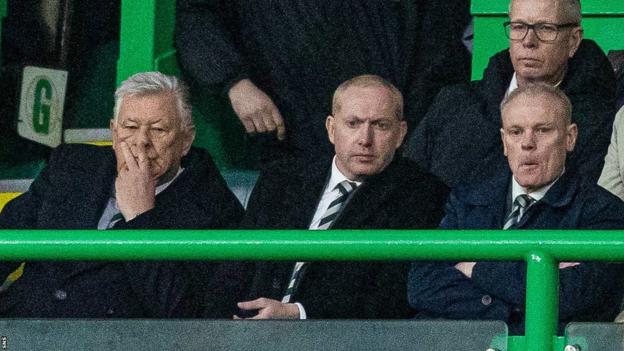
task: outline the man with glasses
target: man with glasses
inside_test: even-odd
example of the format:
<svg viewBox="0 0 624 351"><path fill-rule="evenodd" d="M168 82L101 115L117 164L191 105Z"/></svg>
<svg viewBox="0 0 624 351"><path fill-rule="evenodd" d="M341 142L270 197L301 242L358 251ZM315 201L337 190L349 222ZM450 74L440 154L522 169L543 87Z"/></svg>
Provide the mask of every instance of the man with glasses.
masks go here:
<svg viewBox="0 0 624 351"><path fill-rule="evenodd" d="M481 178L486 170L505 166L500 139L497 134L501 127L499 106L504 97L517 88L530 83L540 82L561 88L572 101L573 108L572 119L579 127L578 145L568 158L568 167L573 168L594 180L598 178L609 141L609 137L614 114L615 92L615 80L612 68L606 56L592 40L582 40L581 13L579 0L512 0L510 4L509 21L504 23L504 29L509 39L509 48L492 57L482 80L443 89L421 123L415 130L407 144L406 155L440 177L451 186Z"/></svg>

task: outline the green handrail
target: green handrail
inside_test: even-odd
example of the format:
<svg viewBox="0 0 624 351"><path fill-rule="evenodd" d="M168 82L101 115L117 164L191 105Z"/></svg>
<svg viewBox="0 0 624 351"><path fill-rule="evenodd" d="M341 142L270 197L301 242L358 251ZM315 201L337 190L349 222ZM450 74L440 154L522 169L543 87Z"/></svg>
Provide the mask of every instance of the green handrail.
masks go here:
<svg viewBox="0 0 624 351"><path fill-rule="evenodd" d="M602 260L607 261L624 260L624 230L575 231L569 230L536 230L532 231L472 230L455 231L445 230L344 230L322 231L288 230L137 230L113 231L77 230L58 231L49 230L1 230L0 235L0 258L7 260L79 259L84 260L200 259L219 260L249 259L254 260L390 260L527 260L526 331L525 337L510 337L510 350L550 351L561 347L562 339L556 335L558 312L558 261Z"/></svg>

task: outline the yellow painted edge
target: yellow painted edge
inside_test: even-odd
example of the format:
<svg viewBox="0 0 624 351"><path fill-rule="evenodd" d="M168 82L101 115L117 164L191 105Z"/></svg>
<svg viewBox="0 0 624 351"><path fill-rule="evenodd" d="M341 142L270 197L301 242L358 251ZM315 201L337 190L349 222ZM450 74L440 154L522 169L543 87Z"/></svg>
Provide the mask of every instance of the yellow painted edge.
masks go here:
<svg viewBox="0 0 624 351"><path fill-rule="evenodd" d="M7 203L14 198L22 194L19 192L8 192L6 193L0 193L0 212L6 204Z"/></svg>
<svg viewBox="0 0 624 351"><path fill-rule="evenodd" d="M110 141L91 141L89 142L84 142L84 144L87 144L99 146L111 146L112 144L112 142Z"/></svg>

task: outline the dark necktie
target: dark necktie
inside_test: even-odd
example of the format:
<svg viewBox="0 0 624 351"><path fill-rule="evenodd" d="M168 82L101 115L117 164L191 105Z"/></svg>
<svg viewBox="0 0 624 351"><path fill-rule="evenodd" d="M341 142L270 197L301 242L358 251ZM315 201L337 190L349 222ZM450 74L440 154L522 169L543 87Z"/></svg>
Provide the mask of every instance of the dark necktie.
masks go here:
<svg viewBox="0 0 624 351"><path fill-rule="evenodd" d="M123 215L119 212L114 215L113 216L109 222L107 229L111 229L117 222L124 219Z"/></svg>
<svg viewBox="0 0 624 351"><path fill-rule="evenodd" d="M523 194L516 197L513 203L512 211L505 220L505 223L503 227L504 230L508 229L511 227L516 225L520 220L522 216L531 205L535 203L535 199L525 194Z"/></svg>
<svg viewBox="0 0 624 351"><path fill-rule="evenodd" d="M338 216L341 210L349 196L350 193L357 187L356 183L345 180L338 184L336 187L339 190L340 194L335 200L331 202L327 210L319 222L318 229L321 230L329 229L333 222Z"/></svg>
<svg viewBox="0 0 624 351"><path fill-rule="evenodd" d="M347 199L352 191L357 187L356 183L345 180L338 184L335 188L339 190L340 194L335 200L331 202L320 221L317 230L325 230L330 228L333 222L338 216ZM298 262L293 269L289 283L282 301L283 303L287 303L291 302L292 296L295 290L295 286L300 278L302 269L307 262Z"/></svg>

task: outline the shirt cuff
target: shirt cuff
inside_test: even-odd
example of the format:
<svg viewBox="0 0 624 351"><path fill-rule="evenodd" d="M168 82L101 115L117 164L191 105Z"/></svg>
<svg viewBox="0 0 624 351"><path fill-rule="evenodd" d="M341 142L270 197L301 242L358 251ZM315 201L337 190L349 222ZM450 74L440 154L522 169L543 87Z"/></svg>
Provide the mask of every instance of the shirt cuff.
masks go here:
<svg viewBox="0 0 624 351"><path fill-rule="evenodd" d="M305 310L302 304L301 303L295 302L295 305L298 307L299 311L299 319L303 319L301 320L307 319L307 315Z"/></svg>

